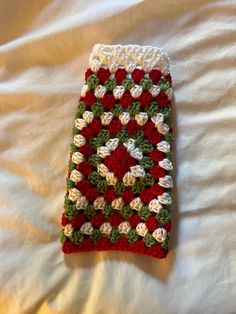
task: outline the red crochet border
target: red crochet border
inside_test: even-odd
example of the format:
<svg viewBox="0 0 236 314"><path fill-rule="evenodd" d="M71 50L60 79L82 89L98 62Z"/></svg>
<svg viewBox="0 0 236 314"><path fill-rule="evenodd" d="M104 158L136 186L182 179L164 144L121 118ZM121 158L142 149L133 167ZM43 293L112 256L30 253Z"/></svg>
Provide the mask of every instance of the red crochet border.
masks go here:
<svg viewBox="0 0 236 314"><path fill-rule="evenodd" d="M62 250L64 254L70 254L80 252L103 251L123 251L150 256L158 259L165 258L170 250L162 248L160 244L157 244L151 247L147 247L142 240L138 240L131 244L127 240L125 237L121 237L113 244L107 237L103 237L95 242L94 242L89 239L86 239L82 242L77 245L72 242L68 239L62 246Z"/></svg>

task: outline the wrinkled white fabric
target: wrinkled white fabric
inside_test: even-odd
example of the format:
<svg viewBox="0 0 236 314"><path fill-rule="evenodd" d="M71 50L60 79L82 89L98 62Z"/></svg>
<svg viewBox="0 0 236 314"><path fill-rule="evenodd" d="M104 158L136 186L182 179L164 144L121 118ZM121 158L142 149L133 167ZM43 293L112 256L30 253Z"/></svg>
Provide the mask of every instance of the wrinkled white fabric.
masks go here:
<svg viewBox="0 0 236 314"><path fill-rule="evenodd" d="M32 313L47 314L134 314L138 313L153 314L236 314L236 216L235 205L236 186L235 179L236 157L235 139L236 57L235 1L185 0L176 1L150 0L145 1L125 0L118 1L34 0L9 1L3 0L0 4L0 115L1 152L0 157L1 176L0 255L0 312L6 314ZM98 252L64 256L59 241L60 217L62 210L73 125L79 94L84 84L84 74L92 48L95 43L152 45L163 48L169 53L174 92L174 133L176 137L175 166L176 172L173 199L173 228L171 234L171 251L167 259L159 260L149 257L121 252Z"/></svg>

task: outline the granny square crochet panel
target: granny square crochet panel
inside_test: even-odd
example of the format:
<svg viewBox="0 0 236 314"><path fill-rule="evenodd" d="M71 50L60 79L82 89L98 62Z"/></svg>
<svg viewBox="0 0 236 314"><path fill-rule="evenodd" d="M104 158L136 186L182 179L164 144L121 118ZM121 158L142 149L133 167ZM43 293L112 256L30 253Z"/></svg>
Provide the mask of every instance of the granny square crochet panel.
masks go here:
<svg viewBox="0 0 236 314"><path fill-rule="evenodd" d="M173 186L172 175L173 171L171 145L172 139L171 116L171 100L172 96L171 77L169 69L169 59L167 53L162 49L150 46L128 45L113 45L95 44L89 59L89 66L85 72L85 83L81 91L73 128L73 139L68 168L67 185L61 222L62 228L61 233L62 251L66 254L81 252L113 250L137 253L151 256L157 258L164 258L168 252L169 233L171 228L171 193Z"/></svg>

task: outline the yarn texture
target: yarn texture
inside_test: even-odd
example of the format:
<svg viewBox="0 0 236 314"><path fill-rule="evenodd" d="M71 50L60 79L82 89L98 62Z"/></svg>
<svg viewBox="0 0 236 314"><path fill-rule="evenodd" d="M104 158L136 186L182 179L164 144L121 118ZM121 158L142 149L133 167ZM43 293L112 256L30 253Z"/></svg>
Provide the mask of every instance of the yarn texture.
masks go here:
<svg viewBox="0 0 236 314"><path fill-rule="evenodd" d="M66 254L82 252L111 250L124 251L147 255L157 258L164 258L168 254L171 225L171 215L172 203L171 194L173 186L173 171L171 145L173 140L171 122L172 107L171 102L173 92L171 75L169 69L169 59L167 53L162 49L150 46L128 45L113 45L95 44L89 59L89 66L85 72L85 82L80 95L73 130L73 137L66 181L67 185L64 201L64 207L61 219L61 233L62 251Z"/></svg>

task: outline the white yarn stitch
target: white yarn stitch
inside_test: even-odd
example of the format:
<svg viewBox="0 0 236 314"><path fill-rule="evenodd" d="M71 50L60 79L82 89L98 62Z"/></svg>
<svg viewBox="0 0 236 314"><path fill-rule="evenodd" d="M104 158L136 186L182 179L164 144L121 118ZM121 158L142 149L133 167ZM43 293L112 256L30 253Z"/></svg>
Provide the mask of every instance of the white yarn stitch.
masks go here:
<svg viewBox="0 0 236 314"><path fill-rule="evenodd" d="M116 183L118 179L116 178L113 172L108 172L106 176L106 180L108 185L110 185L114 186Z"/></svg>
<svg viewBox="0 0 236 314"><path fill-rule="evenodd" d="M101 233L108 235L111 233L112 229L112 227L110 223L109 222L105 222L100 226L99 230L100 228Z"/></svg>
<svg viewBox="0 0 236 314"><path fill-rule="evenodd" d="M119 116L120 122L121 120L122 125L126 125L129 121L130 120L130 116L128 112L122 112Z"/></svg>
<svg viewBox="0 0 236 314"><path fill-rule="evenodd" d="M73 232L73 228L71 224L67 224L64 229L64 234L68 237L70 238L71 237Z"/></svg>
<svg viewBox="0 0 236 314"><path fill-rule="evenodd" d="M156 114L151 117L151 121L155 124L156 127L156 124L160 124L163 123L164 119L164 115L162 113L158 113Z"/></svg>
<svg viewBox="0 0 236 314"><path fill-rule="evenodd" d="M159 123L161 124L157 124L155 125L159 133L163 134L163 135L167 134L169 130L169 126L168 125L164 123Z"/></svg>
<svg viewBox="0 0 236 314"><path fill-rule="evenodd" d="M90 61L90 65L91 69L93 72L97 72L100 67L102 64L102 62L101 61L97 59L94 59Z"/></svg>
<svg viewBox="0 0 236 314"><path fill-rule="evenodd" d="M159 182L158 182L160 186L164 187L165 188L172 188L173 186L173 182L171 176L167 175L161 178L159 178Z"/></svg>
<svg viewBox="0 0 236 314"><path fill-rule="evenodd" d="M135 119L138 125L143 126L148 120L148 114L145 112L141 112L135 115Z"/></svg>
<svg viewBox="0 0 236 314"><path fill-rule="evenodd" d="M122 198L120 197L115 199L114 199L111 204L114 209L121 210L123 207L124 203Z"/></svg>
<svg viewBox="0 0 236 314"><path fill-rule="evenodd" d="M163 228L157 228L152 234L156 241L161 243L165 241L167 237L167 231Z"/></svg>
<svg viewBox="0 0 236 314"><path fill-rule="evenodd" d="M81 92L81 96L84 97L89 90L89 88L87 84L85 84L82 88Z"/></svg>
<svg viewBox="0 0 236 314"><path fill-rule="evenodd" d="M166 158L158 162L159 166L168 171L173 170L173 167L172 162L168 159Z"/></svg>
<svg viewBox="0 0 236 314"><path fill-rule="evenodd" d="M79 209L85 209L88 205L88 201L85 196L82 196L78 198L76 202L76 208Z"/></svg>
<svg viewBox="0 0 236 314"><path fill-rule="evenodd" d="M144 177L145 175L145 170L139 165L134 166L130 167L131 173L136 177Z"/></svg>
<svg viewBox="0 0 236 314"><path fill-rule="evenodd" d="M100 118L101 119L101 123L104 125L109 125L114 116L112 112L103 112Z"/></svg>
<svg viewBox="0 0 236 314"><path fill-rule="evenodd" d="M76 202L79 197L82 196L81 192L75 188L71 188L70 190L69 188L69 193L68 197L72 202Z"/></svg>
<svg viewBox="0 0 236 314"><path fill-rule="evenodd" d="M156 97L160 92L160 87L156 85L152 85L150 89L149 90L150 94L151 93L153 97Z"/></svg>
<svg viewBox="0 0 236 314"><path fill-rule="evenodd" d="M158 200L160 203L165 205L166 204L171 204L172 202L171 196L166 192L162 194L163 195L158 196Z"/></svg>
<svg viewBox="0 0 236 314"><path fill-rule="evenodd" d="M162 206L157 199L154 199L150 201L148 207L149 205L149 210L156 213L159 213L162 208Z"/></svg>
<svg viewBox="0 0 236 314"><path fill-rule="evenodd" d="M83 118L88 124L91 123L94 118L94 115L92 111L85 111L82 116Z"/></svg>
<svg viewBox="0 0 236 314"><path fill-rule="evenodd" d="M86 142L85 138L80 134L78 134L74 136L73 143L78 147L79 147L83 146Z"/></svg>
<svg viewBox="0 0 236 314"><path fill-rule="evenodd" d="M93 203L93 204L96 210L97 209L103 209L106 204L106 202L103 196L99 196L101 197L96 198L94 202Z"/></svg>
<svg viewBox="0 0 236 314"><path fill-rule="evenodd" d="M136 68L140 66L146 71L149 71L155 68L160 69L163 73L165 75L169 73L169 59L167 53L163 49L156 47L151 46L131 45L133 44L125 45L108 45L99 43L95 45L94 44L92 52L89 59L89 63L92 71L97 72L100 66L107 66L110 68L111 72L115 72L118 67L125 67L128 72L132 72Z"/></svg>
<svg viewBox="0 0 236 314"><path fill-rule="evenodd" d="M140 198L138 197L134 198L130 203L130 207L133 209L138 211L142 208L143 204Z"/></svg>
<svg viewBox="0 0 236 314"><path fill-rule="evenodd" d="M136 159L141 160L143 157L143 153L141 149L140 148L136 148L134 149L133 149L129 151L131 156L135 158Z"/></svg>
<svg viewBox="0 0 236 314"><path fill-rule="evenodd" d="M145 224L146 223L141 223L143 222L139 223L136 227L136 230L138 234L139 235L143 237L148 233L148 229Z"/></svg>
<svg viewBox="0 0 236 314"><path fill-rule="evenodd" d="M110 151L111 149L111 151L116 149L119 143L119 139L117 138L112 138L108 140L105 145Z"/></svg>
<svg viewBox="0 0 236 314"><path fill-rule="evenodd" d="M124 175L123 180L123 182L125 186L133 186L135 184L136 180L135 176L130 172L128 172Z"/></svg>
<svg viewBox="0 0 236 314"><path fill-rule="evenodd" d="M130 231L131 227L128 221L124 221L122 222L118 225L118 229L119 233L124 234L126 234Z"/></svg>
<svg viewBox="0 0 236 314"><path fill-rule="evenodd" d="M135 84L130 90L131 96L136 99L137 98L141 95L142 91L143 91L142 86L138 85Z"/></svg>
<svg viewBox="0 0 236 314"><path fill-rule="evenodd" d="M170 145L169 143L165 141L162 141L158 143L157 144L156 146L158 150L163 152L165 153L170 152Z"/></svg>
<svg viewBox="0 0 236 314"><path fill-rule="evenodd" d="M76 164L78 164L84 160L84 158L83 154L82 154L79 152L74 152L72 155L71 160Z"/></svg>
<svg viewBox="0 0 236 314"><path fill-rule="evenodd" d="M82 180L83 178L83 177L82 173L81 173L75 169L73 169L70 174L70 180L71 180L76 183Z"/></svg>
<svg viewBox="0 0 236 314"><path fill-rule="evenodd" d="M103 177L107 177L105 176L109 173L109 169L105 166L107 165L105 165L102 163L97 165L97 169L98 173Z"/></svg>
<svg viewBox="0 0 236 314"><path fill-rule="evenodd" d="M120 99L124 93L125 91L125 90L124 86L120 85L116 86L113 90L113 94L115 98L116 99Z"/></svg>
<svg viewBox="0 0 236 314"><path fill-rule="evenodd" d="M94 91L94 95L98 98L102 98L106 92L106 87L102 85L98 85L95 89Z"/></svg>
<svg viewBox="0 0 236 314"><path fill-rule="evenodd" d="M75 127L80 130L84 127L88 126L87 125L86 121L83 119L75 119Z"/></svg>
<svg viewBox="0 0 236 314"><path fill-rule="evenodd" d="M173 90L174 89L170 88L165 92L167 95L169 100L171 100L173 96Z"/></svg>
<svg viewBox="0 0 236 314"><path fill-rule="evenodd" d="M135 149L135 140L130 138L123 144L127 149L129 151Z"/></svg>
<svg viewBox="0 0 236 314"><path fill-rule="evenodd" d="M92 226L91 222L86 222L81 226L80 230L82 234L86 234L89 235L91 234L93 230L93 226Z"/></svg>
<svg viewBox="0 0 236 314"><path fill-rule="evenodd" d="M101 146L97 148L97 155L98 155L103 158L104 158L109 155L110 155L110 150L105 146Z"/></svg>

